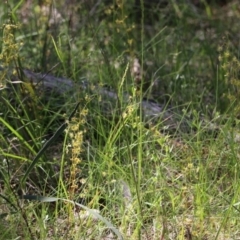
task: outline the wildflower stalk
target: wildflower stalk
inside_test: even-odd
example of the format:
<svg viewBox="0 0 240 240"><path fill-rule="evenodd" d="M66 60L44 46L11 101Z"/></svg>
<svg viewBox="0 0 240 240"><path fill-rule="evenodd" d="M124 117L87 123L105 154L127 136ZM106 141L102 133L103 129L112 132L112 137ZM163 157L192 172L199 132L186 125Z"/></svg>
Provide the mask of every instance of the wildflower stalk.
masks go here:
<svg viewBox="0 0 240 240"><path fill-rule="evenodd" d="M67 153L70 147L70 166L69 187L69 191L68 189L70 199L74 199L75 194L78 190L78 181L81 170L78 165L81 163L81 158L80 156L83 150L82 149L84 130L81 130L81 127L84 125L86 116L87 114L87 110L84 110L80 112L78 118L77 116L73 118L71 122L69 123L68 132L70 139L70 143L68 146L67 151ZM70 214L73 211L69 211ZM71 205L68 206L71 208Z"/></svg>
<svg viewBox="0 0 240 240"><path fill-rule="evenodd" d="M7 83L6 77L8 73L8 71L7 67L11 66L18 58L19 46L21 45L18 43L16 43L14 33L15 30L18 29L18 26L14 24L4 24L3 27L3 32L2 47L2 51L0 55L0 62L2 66L4 69L0 77L0 89L6 87L6 83Z"/></svg>

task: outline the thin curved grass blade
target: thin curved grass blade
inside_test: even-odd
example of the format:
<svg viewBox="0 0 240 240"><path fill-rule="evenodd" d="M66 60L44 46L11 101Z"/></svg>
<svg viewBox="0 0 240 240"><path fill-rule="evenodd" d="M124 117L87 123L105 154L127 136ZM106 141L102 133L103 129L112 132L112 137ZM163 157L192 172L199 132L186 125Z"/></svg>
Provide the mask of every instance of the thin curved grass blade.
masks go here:
<svg viewBox="0 0 240 240"><path fill-rule="evenodd" d="M53 136L46 142L37 154L33 160L31 164L26 171L26 172L23 177L21 182L24 184L29 174L34 167L37 163L41 157L47 149L48 147L52 145L55 141L64 131L67 127L68 123L66 122L64 122L57 130ZM78 102L76 106L70 115L68 121L71 121L72 118L76 112L80 104L80 102Z"/></svg>

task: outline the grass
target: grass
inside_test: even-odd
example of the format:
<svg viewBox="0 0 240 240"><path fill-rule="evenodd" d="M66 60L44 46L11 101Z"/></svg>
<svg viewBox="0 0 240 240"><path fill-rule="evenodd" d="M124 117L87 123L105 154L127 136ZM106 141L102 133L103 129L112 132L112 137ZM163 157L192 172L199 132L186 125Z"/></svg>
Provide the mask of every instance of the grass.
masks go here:
<svg viewBox="0 0 240 240"><path fill-rule="evenodd" d="M36 0L29 5L23 1L7 1L0 9L2 31L1 38L1 69L0 146L0 185L0 239L119 239L147 239L236 239L240 238L239 227L239 126L238 114L239 104L239 44L238 3L234 1L223 8L208 6L196 9L190 4L170 2L165 8L158 9L160 17L147 24L140 18L134 21L132 2L117 1L113 4L105 5L101 3L95 9L94 2L64 5L64 1L44 1L41 7ZM70 78L76 82L87 78L92 89L96 83L118 93L117 104L76 89L77 95L64 97L52 95L46 102L20 70L25 68L38 72L50 72L56 76ZM141 122L143 112L137 106L143 96L148 97L166 105L166 110L171 107L179 116L176 124L187 121L185 130L170 129L164 122ZM10 88L9 78L11 74L24 83L10 92L4 89L6 83ZM133 72L132 62L135 57L140 61L140 72L138 76L143 76L144 81L138 81ZM141 6L139 14L144 14L146 21L150 18ZM127 103L123 101L125 91L131 95ZM105 107L112 110L108 115L101 106L106 101ZM55 11L55 15L49 15L47 5ZM156 18L152 11L151 17Z"/></svg>

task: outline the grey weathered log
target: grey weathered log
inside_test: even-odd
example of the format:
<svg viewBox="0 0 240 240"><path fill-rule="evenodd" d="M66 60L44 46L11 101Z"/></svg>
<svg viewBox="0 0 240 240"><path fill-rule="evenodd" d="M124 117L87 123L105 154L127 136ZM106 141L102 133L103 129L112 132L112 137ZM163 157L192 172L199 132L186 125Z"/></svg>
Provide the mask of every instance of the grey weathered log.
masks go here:
<svg viewBox="0 0 240 240"><path fill-rule="evenodd" d="M70 79L60 77L56 77L50 74L36 73L26 69L22 71L26 77L23 78L30 82L43 92L47 92L46 97L51 97L53 93L57 94L61 99L62 97L67 101L78 95L78 91L85 92L87 94L96 96L94 101L98 101L99 97L101 97L101 101L99 103L101 109L109 109L110 104L112 109L117 106L117 101L121 98L121 104L124 105L131 104L135 104L137 108L142 108L142 113L143 121L147 123L156 124L161 123L160 125L172 130L176 130L181 122L181 118L176 112L171 110L170 108L166 108L165 106L152 101L143 99L138 103L132 103L129 101L130 95L125 93L120 97L117 93L104 87L98 86L91 87L87 80L82 80L76 83ZM9 77L13 85L21 83L17 78L10 75ZM107 113L105 112L100 113L104 115ZM0 67L0 71L2 70Z"/></svg>

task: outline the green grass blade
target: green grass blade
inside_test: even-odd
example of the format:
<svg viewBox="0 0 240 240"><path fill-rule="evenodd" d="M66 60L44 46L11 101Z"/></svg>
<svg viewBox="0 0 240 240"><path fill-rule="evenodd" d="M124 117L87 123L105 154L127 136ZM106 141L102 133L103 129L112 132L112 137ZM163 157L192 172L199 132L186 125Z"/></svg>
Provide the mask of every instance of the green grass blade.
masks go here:
<svg viewBox="0 0 240 240"><path fill-rule="evenodd" d="M18 139L33 153L36 154L36 153L32 147L30 146L32 145L27 144L29 143L24 140L24 139L12 126L1 117L0 118L0 122L12 132L17 138Z"/></svg>
<svg viewBox="0 0 240 240"><path fill-rule="evenodd" d="M22 156L14 155L16 154L7 153L3 151L2 150L0 147L0 151L3 156L8 158L15 159L20 161L24 161L25 162L30 161L30 160Z"/></svg>

